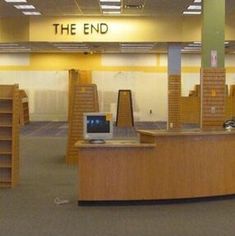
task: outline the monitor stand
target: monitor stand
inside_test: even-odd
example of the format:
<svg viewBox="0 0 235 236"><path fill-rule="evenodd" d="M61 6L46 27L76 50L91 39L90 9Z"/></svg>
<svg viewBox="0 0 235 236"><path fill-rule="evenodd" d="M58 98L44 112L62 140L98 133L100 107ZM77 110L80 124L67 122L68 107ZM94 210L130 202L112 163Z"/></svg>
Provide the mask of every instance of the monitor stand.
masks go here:
<svg viewBox="0 0 235 236"><path fill-rule="evenodd" d="M93 139L89 140L89 143L92 144L104 144L105 142L105 140L101 139Z"/></svg>

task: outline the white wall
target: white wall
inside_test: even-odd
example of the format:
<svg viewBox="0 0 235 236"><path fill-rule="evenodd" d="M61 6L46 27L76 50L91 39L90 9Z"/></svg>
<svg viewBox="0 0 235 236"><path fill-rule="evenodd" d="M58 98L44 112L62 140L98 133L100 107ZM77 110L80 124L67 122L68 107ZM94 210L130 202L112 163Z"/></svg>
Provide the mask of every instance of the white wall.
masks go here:
<svg viewBox="0 0 235 236"><path fill-rule="evenodd" d="M45 121L48 120L66 120L67 118L68 89L68 71L62 71L58 72L56 71L0 71L0 84L19 84L19 88L25 90L28 96L29 100L30 119L33 120Z"/></svg>
<svg viewBox="0 0 235 236"><path fill-rule="evenodd" d="M122 55L115 54L111 55L102 55L102 65L105 66L130 66L130 71L92 71L93 83L96 83L98 87L100 104L101 110L114 112L114 118L116 114L118 90L123 89L130 89L132 92L135 121L156 121L167 120L167 73L150 72L136 71L136 66L142 66L149 67L158 65L161 67L167 67L167 54L161 54L159 58L155 55L132 55L124 54ZM25 71L0 71L0 84L11 84L18 83L21 89L25 89L29 97L31 120L67 120L68 98L68 71ZM200 83L200 72L196 73L182 73L182 96L188 96L189 91L193 89L195 85ZM9 55L0 57L0 63L11 65L27 65L29 61L28 55L19 56L13 55L10 59ZM182 67L200 68L201 60L199 55L182 55ZM235 55L226 55L225 67L235 67ZM235 73L226 73L226 82L228 85L235 84ZM133 66L135 71L131 71ZM149 113L152 109L152 114Z"/></svg>
<svg viewBox="0 0 235 236"><path fill-rule="evenodd" d="M118 95L118 90L124 89L128 89L132 91L132 95L134 114L135 121L147 121L166 120L167 116L167 75L163 73L156 73L134 72L123 72L125 71L116 72L94 71L92 75L92 79L93 83L97 84L98 91L100 103L100 109L103 111L107 111L111 112L116 116L117 103ZM150 114L150 110L152 110L152 114Z"/></svg>

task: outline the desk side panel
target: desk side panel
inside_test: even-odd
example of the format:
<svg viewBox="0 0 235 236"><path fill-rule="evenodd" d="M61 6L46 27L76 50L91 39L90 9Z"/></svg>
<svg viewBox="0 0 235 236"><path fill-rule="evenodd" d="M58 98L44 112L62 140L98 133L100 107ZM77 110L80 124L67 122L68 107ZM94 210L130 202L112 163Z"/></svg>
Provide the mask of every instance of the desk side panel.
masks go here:
<svg viewBox="0 0 235 236"><path fill-rule="evenodd" d="M140 200L185 198L211 196L231 194L235 194L235 135L213 135L191 136L162 136L156 137L156 148L113 148L81 149L79 157L79 200Z"/></svg>

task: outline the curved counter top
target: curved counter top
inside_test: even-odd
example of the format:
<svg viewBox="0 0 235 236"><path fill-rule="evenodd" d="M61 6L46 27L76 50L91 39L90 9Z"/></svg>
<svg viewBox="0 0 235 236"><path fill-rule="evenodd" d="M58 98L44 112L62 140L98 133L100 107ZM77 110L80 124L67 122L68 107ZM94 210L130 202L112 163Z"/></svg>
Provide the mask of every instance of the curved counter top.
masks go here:
<svg viewBox="0 0 235 236"><path fill-rule="evenodd" d="M138 133L153 136L188 136L192 135L193 136L212 135L231 135L235 134L235 129L225 130L227 129L188 129L185 129L181 130L137 130Z"/></svg>
<svg viewBox="0 0 235 236"><path fill-rule="evenodd" d="M118 146L113 143L110 147L106 146L88 146L79 149L79 201L116 200L149 200L172 199L204 197L235 194L235 132L224 130L193 130L171 131L147 130L139 130L140 144L134 144L136 148L130 147ZM148 146L140 146L144 144L155 144Z"/></svg>

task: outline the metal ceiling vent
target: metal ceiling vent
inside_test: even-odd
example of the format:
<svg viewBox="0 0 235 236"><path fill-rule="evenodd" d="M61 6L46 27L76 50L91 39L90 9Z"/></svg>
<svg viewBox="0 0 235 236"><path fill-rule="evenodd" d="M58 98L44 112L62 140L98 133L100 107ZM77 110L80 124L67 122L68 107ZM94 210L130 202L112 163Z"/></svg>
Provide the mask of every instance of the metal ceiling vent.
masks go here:
<svg viewBox="0 0 235 236"><path fill-rule="evenodd" d="M124 1L124 8L127 9L131 9L129 10L136 9L134 10L142 9L144 7L145 1L143 0L128 0Z"/></svg>

